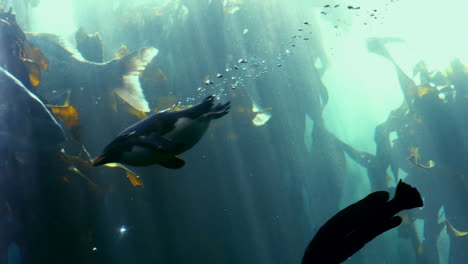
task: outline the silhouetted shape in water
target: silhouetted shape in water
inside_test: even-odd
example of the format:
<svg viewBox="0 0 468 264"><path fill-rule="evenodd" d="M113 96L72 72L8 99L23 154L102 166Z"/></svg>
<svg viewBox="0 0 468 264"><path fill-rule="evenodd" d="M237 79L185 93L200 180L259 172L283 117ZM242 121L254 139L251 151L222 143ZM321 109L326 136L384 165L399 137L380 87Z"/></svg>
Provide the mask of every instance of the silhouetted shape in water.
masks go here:
<svg viewBox="0 0 468 264"><path fill-rule="evenodd" d="M26 36L16 21L16 15L11 12L11 9L7 12L0 8L0 63L1 67L17 78L27 88L33 92L40 82L41 70L48 68L47 60L40 50L26 40Z"/></svg>
<svg viewBox="0 0 468 264"><path fill-rule="evenodd" d="M39 99L33 94L16 78L0 66L0 88L1 92L0 101L0 176L0 228L2 234L0 238L0 263L6 263L9 246L16 242L20 249L21 258L25 258L24 256L29 249L34 247L33 236L28 236L32 226L27 224L33 217L27 217L37 210L38 188L40 176L50 176L40 174L36 165L40 163L39 159L59 150L65 138L63 129ZM21 263L33 263L25 261Z"/></svg>
<svg viewBox="0 0 468 264"><path fill-rule="evenodd" d="M103 54L103 50L102 39L99 33L89 34L86 33L82 27L75 33L76 45L78 50L85 59L91 62L101 63L104 62Z"/></svg>
<svg viewBox="0 0 468 264"><path fill-rule="evenodd" d="M397 186L394 198L388 202L389 193L385 191L378 191L370 194L366 197L342 210L329 220L321 227L308 246L302 260L302 264L333 264L340 263L346 260L377 236L387 231L400 225L402 221L401 217L394 215L405 209L411 209L423 206L423 202L417 189L405 183L400 180Z"/></svg>
<svg viewBox="0 0 468 264"><path fill-rule="evenodd" d="M394 37L388 37L384 38L371 38L367 39L367 47L369 51L376 54L384 57L388 59L394 63L394 61L389 52L386 50L385 45L391 43L396 43L400 42L400 43L404 42L402 39Z"/></svg>
<svg viewBox="0 0 468 264"><path fill-rule="evenodd" d="M27 39L39 48L49 58L49 71L44 72L40 88L45 93L52 89L59 91L66 89L70 89L72 94L78 94L86 98L86 102L98 103L100 97L108 97L109 93L113 92L134 108L141 111L149 112L150 110L139 81L139 74L144 71L147 64L158 54L158 49L151 47L145 47L131 53L119 59L115 59L104 63L96 63L88 61L75 49L58 36L51 34L45 34L27 33ZM77 104L71 100L72 106Z"/></svg>
<svg viewBox="0 0 468 264"><path fill-rule="evenodd" d="M117 162L127 164L133 166L146 166L158 163L167 168L180 168L185 165L185 161L175 156L192 148L201 138L206 131L212 119L217 119L227 114L230 107L230 103L213 105L214 97L209 95L200 104L178 111L165 110L154 114L136 123L123 131L104 149L103 153L94 160L93 166L97 166L113 162Z"/></svg>
<svg viewBox="0 0 468 264"><path fill-rule="evenodd" d="M28 40L41 49L41 50L49 60L49 69L41 73L41 83L38 88L38 93L52 105L61 105L67 102L75 108L81 123L86 125L82 126L79 142L94 156L98 154L104 146L102 142L110 141L120 131L133 122L127 120L127 116L116 112L115 104L120 102L136 111L150 112L150 107L142 89L139 76L145 69L146 65L157 55L158 49L151 47L145 47L130 53L123 57L102 63L96 63L85 60L76 49L58 36L50 34L44 34L26 33Z"/></svg>
<svg viewBox="0 0 468 264"><path fill-rule="evenodd" d="M8 72L0 67L0 84L2 96L0 96L0 120L2 123L0 130L0 138L3 139L0 149L12 151L57 150L60 148L59 144L65 140L64 132L62 127L55 119L42 102L24 86L21 82Z"/></svg>

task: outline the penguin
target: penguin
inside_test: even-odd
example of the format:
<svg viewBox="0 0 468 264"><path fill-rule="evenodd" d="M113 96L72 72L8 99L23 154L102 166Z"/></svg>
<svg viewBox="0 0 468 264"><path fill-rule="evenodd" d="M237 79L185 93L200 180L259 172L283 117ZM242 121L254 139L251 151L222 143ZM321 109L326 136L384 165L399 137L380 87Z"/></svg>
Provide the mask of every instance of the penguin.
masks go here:
<svg viewBox="0 0 468 264"><path fill-rule="evenodd" d="M124 130L110 143L105 147L101 155L95 158L93 162L93 167L115 162L125 164L132 166L146 166L157 164L167 168L176 169L185 166L185 161L177 156L193 147L202 137L206 131L209 125L211 120L220 118L228 113L231 105L230 102L214 105L214 96L210 95L204 99L201 103L182 110L176 111L172 109L167 109L156 113L132 125Z"/></svg>

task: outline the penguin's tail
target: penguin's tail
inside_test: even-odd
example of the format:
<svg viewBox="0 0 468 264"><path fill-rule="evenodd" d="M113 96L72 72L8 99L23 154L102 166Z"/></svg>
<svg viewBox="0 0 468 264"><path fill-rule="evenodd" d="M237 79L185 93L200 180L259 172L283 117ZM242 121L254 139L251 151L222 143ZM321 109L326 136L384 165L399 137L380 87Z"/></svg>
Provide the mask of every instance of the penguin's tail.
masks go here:
<svg viewBox="0 0 468 264"><path fill-rule="evenodd" d="M423 201L419 192L416 188L406 183L405 183L400 179L396 188L395 195L392 201L395 204L399 211L407 209L412 209L418 207L422 207L423 205Z"/></svg>
<svg viewBox="0 0 468 264"><path fill-rule="evenodd" d="M212 107L208 113L206 115L208 118L213 119L217 119L227 114L228 113L232 103L228 102L224 104L218 104Z"/></svg>

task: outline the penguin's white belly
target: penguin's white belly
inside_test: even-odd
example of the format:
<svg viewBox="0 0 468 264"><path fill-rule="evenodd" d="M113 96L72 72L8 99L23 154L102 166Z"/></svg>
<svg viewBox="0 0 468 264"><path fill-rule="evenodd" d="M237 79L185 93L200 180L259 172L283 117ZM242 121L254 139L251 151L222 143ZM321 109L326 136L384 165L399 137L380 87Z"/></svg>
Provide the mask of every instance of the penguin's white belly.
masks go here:
<svg viewBox="0 0 468 264"><path fill-rule="evenodd" d="M197 119L181 118L175 123L175 128L163 136L169 139L176 143L182 143L184 147L182 148L178 154L187 150L194 146L201 138L206 131L209 125L209 121L210 120L203 116Z"/></svg>

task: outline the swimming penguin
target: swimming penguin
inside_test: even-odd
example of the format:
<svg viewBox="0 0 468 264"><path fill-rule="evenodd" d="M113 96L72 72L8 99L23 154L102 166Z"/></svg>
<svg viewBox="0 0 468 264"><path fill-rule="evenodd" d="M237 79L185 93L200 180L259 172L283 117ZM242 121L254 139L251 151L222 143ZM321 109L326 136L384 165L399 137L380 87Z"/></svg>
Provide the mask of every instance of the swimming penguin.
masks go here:
<svg viewBox="0 0 468 264"><path fill-rule="evenodd" d="M201 138L206 131L212 119L217 119L227 114L230 108L230 102L214 105L214 96L208 96L201 103L185 109L178 111L165 110L154 114L134 124L123 131L108 145L105 148L101 155L94 159L93 166L97 166L109 163L116 162L126 164L132 166L147 166L157 163L167 168L180 168L184 166L185 161L176 156L192 148Z"/></svg>

